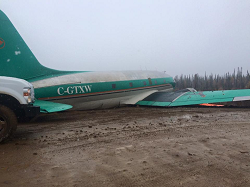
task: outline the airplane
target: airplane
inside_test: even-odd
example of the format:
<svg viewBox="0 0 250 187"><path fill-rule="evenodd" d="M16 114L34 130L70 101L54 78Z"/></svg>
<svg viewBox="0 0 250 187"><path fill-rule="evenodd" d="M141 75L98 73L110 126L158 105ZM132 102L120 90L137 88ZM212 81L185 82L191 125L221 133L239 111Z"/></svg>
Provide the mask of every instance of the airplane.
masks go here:
<svg viewBox="0 0 250 187"><path fill-rule="evenodd" d="M164 107L194 105L208 103L228 102L237 101L250 100L250 89L236 90L212 91L205 91L203 92L190 88L174 92L175 84L174 78L164 72L152 71L117 71L103 72L81 71L61 71L48 68L39 63L34 55L6 15L0 9L0 76L5 76L21 78L30 82L34 85L36 98L35 105L40 106L42 112L51 113L66 110L72 108L76 110L82 110L110 108L127 105L157 106Z"/></svg>

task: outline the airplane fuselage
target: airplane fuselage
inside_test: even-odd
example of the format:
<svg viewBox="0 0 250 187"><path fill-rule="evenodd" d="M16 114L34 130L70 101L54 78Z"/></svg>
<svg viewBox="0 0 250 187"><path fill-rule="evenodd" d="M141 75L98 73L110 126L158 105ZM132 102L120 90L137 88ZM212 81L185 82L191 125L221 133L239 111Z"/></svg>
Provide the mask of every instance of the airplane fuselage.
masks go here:
<svg viewBox="0 0 250 187"><path fill-rule="evenodd" d="M172 77L164 73L155 71L114 71L110 72L82 72L60 76L39 80L32 82L35 88L36 95L36 99L50 101L72 105L76 110L84 110L102 108L110 108L130 104L136 104L140 99L158 91L172 91L175 85L175 83Z"/></svg>

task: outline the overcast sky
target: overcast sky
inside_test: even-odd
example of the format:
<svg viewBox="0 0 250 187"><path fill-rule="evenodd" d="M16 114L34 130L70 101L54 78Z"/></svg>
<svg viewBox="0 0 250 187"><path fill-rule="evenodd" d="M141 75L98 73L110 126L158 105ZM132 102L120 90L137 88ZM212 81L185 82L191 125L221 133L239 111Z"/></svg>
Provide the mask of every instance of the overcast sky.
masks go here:
<svg viewBox="0 0 250 187"><path fill-rule="evenodd" d="M242 67L245 71L250 69L250 0L244 0L120 0L6 0L0 0L0 8L8 16L42 65L52 68L66 70L100 71L115 70L153 70L164 71L173 76L183 74L191 74L198 73L203 76L205 71L209 74L223 74L227 72L233 72L233 68Z"/></svg>

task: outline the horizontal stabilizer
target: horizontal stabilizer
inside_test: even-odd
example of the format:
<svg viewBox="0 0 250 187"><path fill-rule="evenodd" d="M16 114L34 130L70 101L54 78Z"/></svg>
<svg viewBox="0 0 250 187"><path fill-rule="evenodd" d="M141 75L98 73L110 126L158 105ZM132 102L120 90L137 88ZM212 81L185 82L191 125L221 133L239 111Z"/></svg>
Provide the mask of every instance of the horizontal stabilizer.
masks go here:
<svg viewBox="0 0 250 187"><path fill-rule="evenodd" d="M212 91L206 91L202 92L202 91L197 92L196 90L192 89L186 89L181 91L173 92L157 92L150 95L137 103L136 102L137 105L154 106L159 106L166 107L177 106L194 105L208 103L215 103L226 102L239 101L250 100L250 89L234 90Z"/></svg>
<svg viewBox="0 0 250 187"><path fill-rule="evenodd" d="M34 104L34 106L40 106L40 112L43 113L47 113L58 112L70 109L73 107L70 105L64 104L51 102L47 101L36 100Z"/></svg>

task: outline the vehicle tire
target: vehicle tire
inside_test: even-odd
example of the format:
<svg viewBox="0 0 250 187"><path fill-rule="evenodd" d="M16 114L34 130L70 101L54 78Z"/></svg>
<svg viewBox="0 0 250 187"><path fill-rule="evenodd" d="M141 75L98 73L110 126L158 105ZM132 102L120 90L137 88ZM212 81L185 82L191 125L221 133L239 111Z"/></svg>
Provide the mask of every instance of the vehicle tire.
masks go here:
<svg viewBox="0 0 250 187"><path fill-rule="evenodd" d="M17 118L14 112L9 108L5 106L1 105L0 106L0 142L4 141L5 140L12 135L15 131L17 127Z"/></svg>

